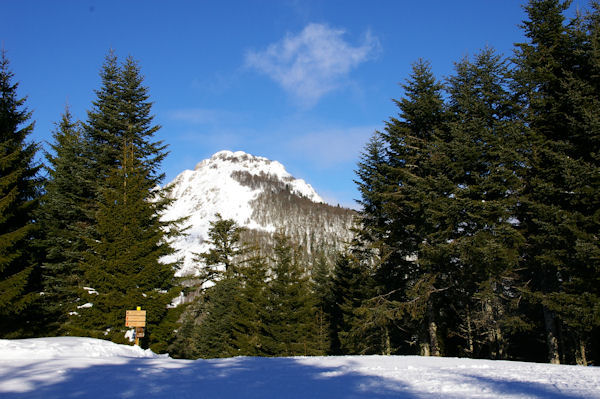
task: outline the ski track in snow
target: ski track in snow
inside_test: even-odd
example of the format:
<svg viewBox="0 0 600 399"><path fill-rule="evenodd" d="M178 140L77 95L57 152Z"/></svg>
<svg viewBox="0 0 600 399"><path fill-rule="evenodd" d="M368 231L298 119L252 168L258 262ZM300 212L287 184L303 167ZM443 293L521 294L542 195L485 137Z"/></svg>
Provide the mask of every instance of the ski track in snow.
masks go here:
<svg viewBox="0 0 600 399"><path fill-rule="evenodd" d="M259 398L263 399L300 398L406 398L547 398L551 399L600 398L600 368L515 362L448 358L429 358L413 356L362 356L328 357L262 358L241 357L209 360L177 360L142 349L89 338L60 337L22 340L0 340L0 399L29 398L59 399L68 398Z"/></svg>

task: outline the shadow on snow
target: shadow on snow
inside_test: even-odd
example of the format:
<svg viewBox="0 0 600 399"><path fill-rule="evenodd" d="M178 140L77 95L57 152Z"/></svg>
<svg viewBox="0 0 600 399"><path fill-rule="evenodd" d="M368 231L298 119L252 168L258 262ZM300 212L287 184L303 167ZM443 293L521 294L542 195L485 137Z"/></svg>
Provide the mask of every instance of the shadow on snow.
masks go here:
<svg viewBox="0 0 600 399"><path fill-rule="evenodd" d="M59 399L80 398L193 398L212 399L245 398L249 399L342 398L397 399L429 398L433 397L457 399L464 397L455 392L433 394L427 391L427 387L412 386L401 380L363 374L352 370L352 361L348 359L346 366L336 367L303 364L301 360L290 358L261 358L242 357L236 358L192 361L163 359L133 358L100 359L101 364L92 364L96 361L91 358L88 366L68 365L68 359L54 359L31 363L31 366L16 367L0 374L0 386L5 385L0 394L3 399L30 398ZM456 373L447 374L448 382L473 384L494 398L512 396L534 398L567 399L584 398L570 393L562 393L550 383L546 384ZM11 384L20 388L21 392L7 390ZM51 375L57 376L53 381Z"/></svg>
<svg viewBox="0 0 600 399"><path fill-rule="evenodd" d="M293 358L258 358L242 357L240 358L190 361L140 358L127 358L122 364L102 364L79 368L67 368L61 363L65 371L57 380L52 381L35 374L39 368L39 363L32 364L32 368L28 367L13 368L8 373L0 373L0 382L17 381L21 387L27 386L27 390L22 392L0 391L0 396L4 399L29 398L59 399L78 398L211 398L227 399L232 398L264 399L305 398L369 398L378 399L405 398L417 398L404 383L375 376L367 376L341 368L306 365ZM40 361L51 364L54 360Z"/></svg>

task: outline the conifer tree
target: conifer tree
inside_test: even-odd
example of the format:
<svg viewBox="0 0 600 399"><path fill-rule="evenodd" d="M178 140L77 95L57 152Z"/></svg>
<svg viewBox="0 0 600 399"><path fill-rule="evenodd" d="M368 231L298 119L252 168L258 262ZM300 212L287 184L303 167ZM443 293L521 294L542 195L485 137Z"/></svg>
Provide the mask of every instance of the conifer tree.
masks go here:
<svg viewBox="0 0 600 399"><path fill-rule="evenodd" d="M487 47L474 57L474 61L465 59L456 65L456 74L449 79L449 111L451 115L447 126L449 140L442 146L446 159L452 160L447 176L452 184L452 193L431 206L439 216L435 221L448 227L448 232L433 250L452 255L453 260L449 265L450 289L445 292L446 300L457 311L456 320L465 333L464 350L472 356L478 355L476 345L480 342L487 346L490 358L503 358L506 354L508 325L516 322L509 311L511 298L516 299L517 295L515 279L524 239L519 230L516 217L522 185L519 169L524 165L523 131L525 127L518 118L517 109L509 90L510 76L505 60Z"/></svg>
<svg viewBox="0 0 600 399"><path fill-rule="evenodd" d="M442 96L442 84L436 80L428 61L420 60L413 65L412 72L404 86L404 98L396 101L399 111L399 118L392 118L387 122L384 135L389 147L388 153L389 165L386 173L389 177L390 185L387 195L389 199L390 228L389 245L395 251L390 259L394 266L390 271L379 268L378 277L381 281L392 282L380 292L378 301L390 307L389 300L402 302L397 312L405 317L404 325L409 325L416 322L418 346L422 355L440 355L441 351L437 330L438 318L436 312L442 300L437 294L444 284L443 275L437 262L427 262L426 255L422 250L423 243L431 244L432 236L439 232L439 227L430 221L426 205L440 198L446 187L444 172L439 169L439 145L443 138L443 128L446 116ZM383 266L390 269L390 263L383 258Z"/></svg>
<svg viewBox="0 0 600 399"><path fill-rule="evenodd" d="M84 237L89 236L89 230L93 223L94 176L89 175L91 171L89 147L79 123L74 121L68 106L53 134L52 153L46 153L48 175L43 202L43 210L40 214L44 232L43 246L46 250L46 256L42 268L45 310L49 330L58 333L68 333L70 314L75 311L78 303L81 274L80 263L88 247Z"/></svg>
<svg viewBox="0 0 600 399"><path fill-rule="evenodd" d="M37 144L26 141L33 128L33 123L29 122L31 114L25 107L25 98L19 98L17 93L18 83L13 83L13 74L9 69L9 62L4 51L0 55L0 337L16 337L31 333L26 325L29 321L27 312L38 295L37 279L38 267L37 249L33 245L36 234L36 209L39 203L40 189L39 166L35 165L34 157L38 149Z"/></svg>
<svg viewBox="0 0 600 399"><path fill-rule="evenodd" d="M256 253L239 265L240 285L234 294L235 306L232 312L234 316L233 327L233 341L238 355L249 356L266 356L265 339L267 332L269 316L267 312L268 304L267 293L267 266L266 259Z"/></svg>
<svg viewBox="0 0 600 399"><path fill-rule="evenodd" d="M357 179L356 182L361 198L356 201L362 207L359 211L361 227L356 229L357 239L364 243L370 243L382 240L381 232L384 228L387 219L383 205L384 201L383 195L386 185L385 174L384 170L387 164L386 151L384 140L380 132L375 132L370 139L361 155L361 159L356 170Z"/></svg>
<svg viewBox="0 0 600 399"><path fill-rule="evenodd" d="M129 57L122 66L117 63L117 57L111 52L107 57L101 73L102 84L84 127L93 155L90 163L97 182L94 188L95 198L95 218L90 234L86 239L91 250L86 255L82 267L84 287L94 288L81 296L94 306L80 310L80 317L72 320L81 333L120 340L125 310L141 306L147 310L147 333L144 343L156 348L160 338L164 349L167 343L163 340L172 338L161 323L173 324L167 313L167 306L177 294L174 284L174 264L162 262L162 258L172 252L167 241L170 236L177 233L176 223L160 221L160 217L169 202L157 186L161 181L160 163L166 155L165 146L159 141L153 141L153 136L160 127L152 124L151 104L137 63Z"/></svg>
<svg viewBox="0 0 600 399"><path fill-rule="evenodd" d="M206 253L198 254L196 259L202 266L200 270L200 281L205 282L210 281L214 282L228 275L233 275L237 274L236 266L239 261L249 250L240 242L240 236L243 231L232 219L223 219L219 212L215 216L215 220L210 222L207 243L211 246Z"/></svg>
<svg viewBox="0 0 600 399"><path fill-rule="evenodd" d="M317 334L316 339L316 346L319 354L324 355L330 352L331 346L331 337L332 333L330 317L331 311L331 307L333 304L330 269L325 256L322 252L317 258L313 265L311 272L311 292L315 299L315 314L316 330Z"/></svg>
<svg viewBox="0 0 600 399"><path fill-rule="evenodd" d="M309 281L305 271L297 261L294 249L285 236L277 234L275 247L272 271L273 275L268 287L268 297L267 313L269 317L266 323L267 327L267 335L265 339L265 348L268 355L277 356L312 355L317 353L315 342L316 333L314 300L310 294Z"/></svg>
<svg viewBox="0 0 600 399"><path fill-rule="evenodd" d="M597 274L598 266L594 254L597 249L597 220L593 215L597 212L598 170L597 155L598 151L597 126L592 109L598 105L597 76L597 4L592 13L591 24L582 24L580 17L569 23L565 22L564 13L571 3L555 0L531 0L525 8L529 17L523 26L528 42L519 44L515 61L518 66L517 89L526 106L524 116L529 127L530 156L524 177L525 189L519 218L527 237L526 266L524 278L532 280L527 289L531 302L538 305L546 336L548 361L557 363L568 358L568 341L559 342L559 329L570 324L568 314L579 308L579 318L591 317L589 304L597 302L597 291L581 282ZM581 359L581 347L589 333L579 329L576 322L570 329L581 343L576 345Z"/></svg>
<svg viewBox="0 0 600 399"><path fill-rule="evenodd" d="M127 171L124 166L114 170L101 194L101 199L95 220L95 226L100 239L88 241L91 251L85 255L83 263L84 279L96 292L83 295L93 306L79 310L83 326L86 330L99 337L107 336L116 341L123 341L125 310L140 306L147 311L147 329L151 345L158 338L152 335L167 314L167 307L178 293L178 289L174 285L174 265L159 261L165 256L171 254L172 250L164 239L165 234L162 229L169 224L160 220L161 203L153 201L153 193L147 178L147 172L136 156L134 148L131 144L124 152L123 165L129 165Z"/></svg>
<svg viewBox="0 0 600 399"><path fill-rule="evenodd" d="M201 301L199 315L191 315L199 318L199 325L194 333L196 349L200 357L223 357L247 354L241 351L253 351L251 342L255 340L257 332L256 319L259 313L251 314L251 310L257 310L249 303L258 293L254 289L260 290L260 276L261 266L260 262L253 263L257 266L256 272L256 280L244 281L244 272L248 272L248 278L252 272L243 267L244 257L248 250L240 241L240 234L242 230L232 219L224 219L217 212L215 221L210 222L209 235L207 242L211 246L206 253L199 254L197 260L201 262L200 275L200 281L202 285L206 283L212 284L209 288L205 288L197 300ZM256 347L260 347L260 342L254 342ZM241 336L247 332L250 336Z"/></svg>
<svg viewBox="0 0 600 399"><path fill-rule="evenodd" d="M337 258L334 266L331 285L332 302L329 313L332 332L331 336L330 353L334 355L380 353L381 343L378 338L378 331L370 324L366 323L359 313L364 301L371 298L373 291L373 283L370 272L365 263L361 263L358 257L348 254L340 253Z"/></svg>
<svg viewBox="0 0 600 399"><path fill-rule="evenodd" d="M420 247L431 230L436 231L436 226L426 224L425 205L431 198L433 192L430 182L435 171L431 171L431 157L435 157L436 149L433 145L440 134L444 119L444 106L441 93L442 87L432 74L429 63L421 60L413 65L413 71L403 88L405 92L404 98L395 102L399 109L398 118L393 117L387 122L384 132L379 134L380 139L369 143L364 161L359 164L358 174L363 206L359 235L374 251L376 268L377 294L361 310L372 316L373 321L378 323L383 335L380 341L385 343L383 353L391 353L394 347L412 338L404 336L398 328L398 317L411 317L419 323L430 326L428 330L423 326L424 331L435 331L436 327L431 303L423 308L412 306L416 300L406 295L413 286L423 287L424 282L434 282L422 271ZM429 333L420 333L419 338L423 354L439 353L437 338ZM418 299L427 302L433 299L430 294L436 290L433 286L428 289L429 294L420 293ZM429 309L426 315L415 313L414 309ZM429 350L430 342L435 349ZM413 311L407 312L409 306ZM409 319L402 323L410 323Z"/></svg>
<svg viewBox="0 0 600 399"><path fill-rule="evenodd" d="M194 334L196 349L199 356L203 358L214 358L229 357L239 355L236 347L234 333L234 325L237 315L235 312L236 308L236 296L241 283L239 277L231 274L216 282L215 285L207 289L202 296L202 310L200 323Z"/></svg>

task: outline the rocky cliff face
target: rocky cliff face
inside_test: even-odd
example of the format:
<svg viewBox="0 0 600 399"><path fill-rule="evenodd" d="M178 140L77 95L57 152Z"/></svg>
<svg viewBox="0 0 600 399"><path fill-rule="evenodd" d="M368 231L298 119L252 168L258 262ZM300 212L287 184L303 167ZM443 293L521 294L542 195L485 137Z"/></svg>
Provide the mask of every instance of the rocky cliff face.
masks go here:
<svg viewBox="0 0 600 399"><path fill-rule="evenodd" d="M351 238L351 229L355 211L326 204L310 185L303 180L292 177L279 162L241 152L221 151L198 164L194 170L185 170L166 186L169 190L169 195L174 201L163 217L169 220L188 217L184 226L188 226L187 235L176 239L173 243L178 252L177 256L184 261L178 275L193 274L199 265L194 261L195 253L206 252L209 223L215 219L215 214L219 213L225 219L232 219L246 230L242 237L244 241L257 245L267 257L276 232L288 235L295 244L300 245L303 260L310 263L317 257L323 256L331 262L336 250L341 250Z"/></svg>

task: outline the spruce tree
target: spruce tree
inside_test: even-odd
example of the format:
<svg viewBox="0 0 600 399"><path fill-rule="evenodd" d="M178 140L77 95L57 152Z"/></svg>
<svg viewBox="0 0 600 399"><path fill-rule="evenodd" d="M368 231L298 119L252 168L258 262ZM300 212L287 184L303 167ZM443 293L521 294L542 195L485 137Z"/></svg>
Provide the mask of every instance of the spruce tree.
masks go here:
<svg viewBox="0 0 600 399"><path fill-rule="evenodd" d="M261 261L251 262L257 267L255 277L244 265L244 257L248 251L240 241L241 228L231 219L224 219L217 212L216 219L210 223L207 242L210 246L207 252L200 254L197 259L200 263L199 272L202 291L197 300L201 302L198 315L189 315L199 319L194 335L196 350L200 357L224 357L246 354L261 346L256 339L258 313L251 314L255 309L251 302L255 295L260 295L254 289L260 290ZM248 282L244 277L252 277ZM202 289L205 284L210 287Z"/></svg>
<svg viewBox="0 0 600 399"><path fill-rule="evenodd" d="M233 343L238 355L247 356L263 356L267 354L265 347L265 338L267 334L267 324L269 317L267 313L268 304L267 293L267 275L268 271L266 259L256 252L248 259L244 261L239 267L240 285L234 294L235 302L235 308L230 312L234 314L233 327Z"/></svg>
<svg viewBox="0 0 600 399"><path fill-rule="evenodd" d="M207 244L211 245L207 253L198 254L196 260L201 266L199 269L199 277L202 283L210 281L214 282L228 275L233 275L237 274L236 266L238 262L249 250L240 242L240 235L243 230L231 219L223 219L221 215L217 213L214 220L209 223L209 230Z"/></svg>
<svg viewBox="0 0 600 399"><path fill-rule="evenodd" d="M553 363L560 363L561 359L569 361L571 345L565 340L559 342L559 332L563 326L564 336L575 335L579 343L575 345L581 359L581 348L591 331L579 328L577 322L572 323L569 314L578 308L579 317L590 319L592 304L598 300L597 290L582 282L597 275L598 266L594 254L597 250L597 214L598 154L597 124L595 118L598 94L597 87L597 4L586 24L579 17L567 23L563 14L571 3L554 0L538 0L529 2L526 8L528 19L523 25L528 42L519 44L515 60L518 66L517 89L526 106L524 118L530 128L528 137L530 142L528 166L524 174L525 188L519 219L527 238L527 250L524 255L525 262L524 278L532 281L527 288L530 301L540 307L539 314L546 336L548 360Z"/></svg>
<svg viewBox="0 0 600 399"><path fill-rule="evenodd" d="M406 327L415 321L423 326L419 328L424 331L435 331L434 313L420 314L414 312L415 298L406 295L413 286L423 287L423 282L432 281L423 271L420 247L431 230L436 231L438 227L426 224L426 210L424 206L431 198L433 191L430 187L432 175L430 158L435 157L437 149L434 145L440 133L444 120L444 106L442 96L442 86L435 78L428 62L421 60L414 64L411 76L403 86L405 96L400 100L394 100L399 110L399 117L392 117L386 124L384 132L378 134L378 139L370 142L357 172L363 207L360 214L361 225L358 231L358 238L368 247L372 248L376 266L375 278L377 282L376 296L366 303L362 310L377 322L382 333L383 353L390 353L411 338L396 327L401 324ZM427 333L420 333L418 338L423 354L439 352L437 338ZM427 302L434 299L429 295L437 289L431 287L427 296L420 295L418 299ZM400 323L398 317L409 318ZM432 303L423 309L431 309ZM435 349L429 350L430 342Z"/></svg>
<svg viewBox="0 0 600 399"><path fill-rule="evenodd" d="M49 330L55 333L69 333L69 321L78 304L81 275L80 263L88 247L84 238L89 234L89 230L93 223L94 176L89 175L91 171L89 147L79 123L74 121L68 106L53 134L52 152L46 154L48 175L43 202L43 210L40 215L44 233L43 245L47 253L42 268L45 310Z"/></svg>
<svg viewBox="0 0 600 399"><path fill-rule="evenodd" d="M198 355L203 358L214 358L229 357L239 355L234 340L234 325L237 315L235 312L236 308L236 297L240 284L239 276L229 275L218 281L204 292L202 298L202 307L200 323L194 334L195 344Z"/></svg>
<svg viewBox="0 0 600 399"><path fill-rule="evenodd" d="M125 310L141 306L148 311L147 334L143 344L166 349L166 340L174 338L161 323L173 324L167 313L167 306L177 294L174 284L174 264L164 263L161 259L172 252L168 244L168 237L177 233L176 223L161 221L160 217L169 202L157 184L161 182L160 164L166 155L165 146L159 141L153 141L153 136L160 127L152 124L151 103L137 63L130 57L120 66L112 51L107 57L101 73L102 84L84 127L93 154L91 165L97 183L94 188L95 198L95 218L90 234L86 239L91 250L86 255L82 266L83 280L81 286L95 289L81 296L94 306L80 309L80 318L72 320L81 333L120 340Z"/></svg>
<svg viewBox="0 0 600 399"><path fill-rule="evenodd" d="M330 351L331 355L367 354L380 353L381 345L378 328L370 323L365 323L365 319L360 315L361 307L366 300L370 299L373 293L373 283L369 268L355 256L350 253L339 253L334 266L331 284L331 291L332 301L329 312L329 316L331 327Z"/></svg>
<svg viewBox="0 0 600 399"><path fill-rule="evenodd" d="M172 264L162 263L160 259L173 252L164 239L165 234L163 228L168 224L160 220L161 202L152 201L154 194L147 178L147 172L136 156L134 147L130 145L124 152L125 159L122 164L129 166L116 169L106 182L107 186L101 191L101 198L95 220L95 227L100 239L88 241L91 251L85 255L83 262L84 281L97 292L83 295L93 306L79 310L83 326L88 332L98 337L106 336L116 341L123 341L125 310L140 306L147 311L147 328L149 338L144 339L152 344L159 340L153 334L167 314L167 307L178 293L178 289L174 285L174 268Z"/></svg>
<svg viewBox="0 0 600 399"><path fill-rule="evenodd" d="M287 237L277 234L274 250L273 266L272 271L273 275L268 287L267 300L267 313L269 317L266 324L265 350L269 355L276 356L312 355L318 353L315 343L316 332L314 299L310 292L308 277L305 271L298 262L295 250Z"/></svg>
<svg viewBox="0 0 600 399"><path fill-rule="evenodd" d="M317 258L313 265L311 272L311 292L315 299L315 306L316 312L315 317L317 333L316 340L316 346L320 355L324 355L330 352L331 346L331 337L332 333L330 315L333 302L330 266L328 264L325 256L322 252Z"/></svg>
<svg viewBox="0 0 600 399"><path fill-rule="evenodd" d="M29 121L31 114L25 107L25 98L19 98L17 93L18 83L13 83L13 74L9 69L9 62L4 51L0 55L0 337L16 337L32 334L27 324L34 320L28 320L32 315L28 314L35 299L39 296L37 282L38 265L37 248L33 246L37 231L35 213L39 203L40 189L39 167L35 163L35 156L38 149L37 144L26 141L33 128L33 123Z"/></svg>
<svg viewBox="0 0 600 399"><path fill-rule="evenodd" d="M435 218L436 222L448 226L447 234L432 251L452 255L448 274L450 281L449 289L444 294L447 303L457 312L455 319L465 341L461 346L469 356L480 356L479 342L483 343L491 358L506 357L508 329L517 321L511 317L511 298L517 299L516 271L519 267L524 238L519 230L516 217L522 186L520 169L525 162L523 136L525 126L518 118L518 112L510 91L510 73L505 60L488 47L474 57L473 61L465 59L456 65L456 74L448 79L449 105L448 140L441 146L447 159L452 161L447 176L452 184L452 193L431 206L439 216Z"/></svg>
<svg viewBox="0 0 600 399"><path fill-rule="evenodd" d="M390 217L390 232L388 240L395 253L390 259L394 265L390 271L380 270L377 277L384 282L394 281L382 291L379 301L386 304L391 299L402 303L398 312L405 315L404 326L416 323L416 337L421 355L439 355L441 351L437 330L438 319L437 308L443 301L437 294L446 283L443 279L444 274L436 262L428 262L422 248L424 243L431 244L432 236L439 232L439 227L430 221L428 211L425 207L435 199L440 198L446 187L443 171L439 170L439 145L443 138L443 128L446 116L442 93L442 84L436 80L429 62L420 60L413 65L411 74L403 86L404 98L396 101L399 111L398 118L391 118L386 127L384 136L389 144L388 156L389 164L387 174L391 183L388 190ZM385 268L390 268L389 262L384 261ZM404 340L414 339L408 336ZM442 184L438 183L441 175ZM428 269L426 265L435 266Z"/></svg>
<svg viewBox="0 0 600 399"><path fill-rule="evenodd" d="M383 195L385 191L386 182L384 170L387 163L385 142L380 132L375 132L366 145L356 171L357 178L356 182L361 198L356 201L362 207L359 211L360 221L360 228L356 229L357 239L366 244L382 240L381 233L384 228L387 219L383 206L384 200Z"/></svg>

